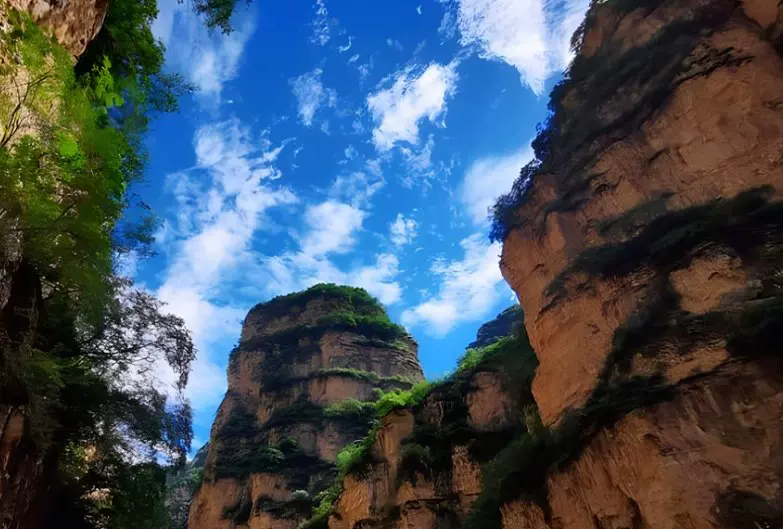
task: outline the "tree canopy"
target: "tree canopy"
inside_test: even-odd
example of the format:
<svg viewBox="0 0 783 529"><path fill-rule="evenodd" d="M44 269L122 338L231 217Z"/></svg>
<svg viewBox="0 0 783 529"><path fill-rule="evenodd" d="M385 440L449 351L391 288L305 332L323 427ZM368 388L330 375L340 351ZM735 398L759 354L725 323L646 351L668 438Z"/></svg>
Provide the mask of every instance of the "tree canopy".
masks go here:
<svg viewBox="0 0 783 529"><path fill-rule="evenodd" d="M9 271L10 294L0 310L0 405L19 408L25 415L25 447L44 464L52 511L57 515L43 526L82 528L166 528L170 525L165 507L165 466L184 463L192 438L192 410L183 395L196 349L183 319L167 313L163 302L118 274L118 257L127 252L148 256L155 220L144 207L130 215L129 187L141 178L146 158L140 143L149 121L156 112L176 110L176 98L188 88L178 77L163 73L163 48L149 28L158 11L154 0L112 2L103 28L74 68L71 56L22 13L9 12L11 30L0 37L7 60L0 69L0 254Z"/></svg>

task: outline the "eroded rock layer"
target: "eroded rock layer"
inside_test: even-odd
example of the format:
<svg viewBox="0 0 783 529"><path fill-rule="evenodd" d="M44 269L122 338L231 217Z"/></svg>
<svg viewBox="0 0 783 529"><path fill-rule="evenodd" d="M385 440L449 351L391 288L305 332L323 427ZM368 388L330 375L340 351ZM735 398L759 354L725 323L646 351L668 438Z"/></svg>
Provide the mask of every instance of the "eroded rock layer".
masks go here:
<svg viewBox="0 0 783 529"><path fill-rule="evenodd" d="M244 322L240 344L231 354L228 372L228 390L215 419L201 485L192 502L189 519L190 529L210 529L243 526L255 528L289 528L308 515L320 494L336 476L335 457L342 447L365 436L373 419L374 408L363 404L375 399L380 390L409 387L422 378L415 343L403 329L391 323L380 305L363 290L329 285L319 285L304 292L274 299L251 310Z"/></svg>

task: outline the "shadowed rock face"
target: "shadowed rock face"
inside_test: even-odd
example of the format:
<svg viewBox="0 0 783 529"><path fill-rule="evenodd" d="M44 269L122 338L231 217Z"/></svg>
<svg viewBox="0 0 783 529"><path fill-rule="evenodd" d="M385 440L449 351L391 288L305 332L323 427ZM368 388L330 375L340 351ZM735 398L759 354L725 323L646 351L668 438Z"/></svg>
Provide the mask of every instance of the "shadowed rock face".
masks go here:
<svg viewBox="0 0 783 529"><path fill-rule="evenodd" d="M478 330L476 340L469 344L467 348L478 348L487 346L501 338L510 335L513 331L516 325L522 325L522 310L520 306L515 305L506 309L502 312L494 319L482 325Z"/></svg>
<svg viewBox="0 0 783 529"><path fill-rule="evenodd" d="M416 352L417 345L403 329L391 324L382 307L363 290L326 285L256 306L246 317L239 346L231 354L228 372L228 390L215 419L201 487L193 499L189 519L190 529L243 526L284 528L295 527L316 502L315 495L326 488L336 475L334 462L338 451L349 443L365 437L373 417L367 410L338 410L349 400L371 401L377 389L407 388L423 378Z"/></svg>
<svg viewBox="0 0 783 529"><path fill-rule="evenodd" d="M11 6L21 11L26 11L36 23L51 30L58 42L72 54L77 57L83 53L87 45L97 34L101 27L109 5L109 0L8 0Z"/></svg>

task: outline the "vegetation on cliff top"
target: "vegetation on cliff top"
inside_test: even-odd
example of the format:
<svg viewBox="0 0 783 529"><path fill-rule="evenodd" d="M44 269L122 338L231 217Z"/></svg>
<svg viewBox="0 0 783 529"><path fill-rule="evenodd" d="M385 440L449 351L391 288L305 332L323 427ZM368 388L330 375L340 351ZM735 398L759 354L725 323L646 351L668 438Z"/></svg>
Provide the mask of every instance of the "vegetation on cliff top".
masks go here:
<svg viewBox="0 0 783 529"><path fill-rule="evenodd" d="M405 328L391 321L382 306L363 289L329 284L319 284L304 291L275 298L252 309L247 319L255 313L262 313L265 320L303 311L308 302L317 299L325 300L327 311L314 323L296 326L268 335L259 335L240 343L231 353L229 360L230 371L241 351L265 350L264 360L257 366L257 372L265 391L276 391L302 381L303 377L293 374L296 363L306 363L320 350L317 341L328 332L345 331L360 336L355 341L357 346L396 350L405 353L410 351L413 343ZM404 385L408 382L404 377L381 377L371 372L344 368L328 368L311 373L307 378L321 377L332 375L356 378L372 382L385 389L397 383Z"/></svg>
<svg viewBox="0 0 783 529"><path fill-rule="evenodd" d="M278 296L255 306L249 313L262 312L267 318L273 318L285 315L294 310L302 311L308 302L318 299L324 299L334 303L344 311L367 316L386 315L385 311L381 303L362 288L326 283L320 283L301 291Z"/></svg>

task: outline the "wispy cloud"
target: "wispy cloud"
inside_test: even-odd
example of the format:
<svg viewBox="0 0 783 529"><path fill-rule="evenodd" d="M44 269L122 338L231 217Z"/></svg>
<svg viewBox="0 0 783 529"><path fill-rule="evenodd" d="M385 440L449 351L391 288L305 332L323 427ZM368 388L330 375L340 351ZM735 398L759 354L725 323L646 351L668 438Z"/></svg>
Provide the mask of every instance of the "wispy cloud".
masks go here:
<svg viewBox="0 0 783 529"><path fill-rule="evenodd" d="M371 199L385 184L383 177L378 173L360 171L356 171L349 174L337 176L333 182L329 190L329 195L334 198L347 201L354 207L368 207Z"/></svg>
<svg viewBox="0 0 783 529"><path fill-rule="evenodd" d="M564 68L570 60L569 44L571 36L580 23L589 4L589 0L565 0L561 2L553 2L546 0L458 0L456 23L461 35L460 41L465 46L476 46L480 51L480 55L486 59L503 61L516 68L519 72L522 83L528 85L537 95L543 92L545 80L554 73ZM442 23L443 31L447 33L453 26L454 15L448 10Z"/></svg>
<svg viewBox="0 0 783 529"><path fill-rule="evenodd" d="M171 1L160 3L158 15L153 25L153 33L166 47L167 66L180 73L198 89L197 95L204 103L213 106L220 102L224 84L236 78L241 60L248 41L256 29L256 12L251 8L242 12L242 17L235 17L235 30L229 35L210 31L205 27L202 19L185 3Z"/></svg>
<svg viewBox="0 0 783 529"><path fill-rule="evenodd" d="M402 324L413 327L420 326L429 334L436 336L444 336L460 323L482 320L488 316L500 300L505 298L508 288L503 281L498 264L498 257L502 248L499 243L489 243L484 233L476 233L464 239L459 243L464 253L462 259L450 261L439 259L434 262L430 271L439 283L437 293L429 296L421 303L404 311L402 315Z"/></svg>
<svg viewBox="0 0 783 529"><path fill-rule="evenodd" d="M308 230L299 242L302 250L305 254L318 257L331 253L345 253L353 248L356 241L354 237L356 231L360 229L365 215L363 211L351 205L329 200L322 203L308 207L305 213L305 220Z"/></svg>
<svg viewBox="0 0 783 529"><path fill-rule="evenodd" d="M289 81L294 95L297 101L298 113L303 124L310 127L319 108L323 106L330 107L335 107L337 98L336 93L333 89L325 88L322 83L321 78L323 72L318 67L312 71L304 74Z"/></svg>
<svg viewBox="0 0 783 529"><path fill-rule="evenodd" d="M468 167L459 190L459 199L473 223L479 225L485 224L488 220L488 210L494 203L497 197L509 191L513 183L519 175L520 169L533 158L532 150L529 146L510 154L502 156L490 156L477 160Z"/></svg>
<svg viewBox="0 0 783 529"><path fill-rule="evenodd" d="M349 35L347 44L343 46L338 46L338 53L342 53L346 52L351 49L352 45L352 36Z"/></svg>
<svg viewBox="0 0 783 529"><path fill-rule="evenodd" d="M331 37L331 27L334 21L330 19L328 10L326 6L325 0L315 0L314 9L315 7L315 16L311 24L313 29L313 32L310 41L318 45L323 46L327 44Z"/></svg>
<svg viewBox="0 0 783 529"><path fill-rule="evenodd" d="M390 239L395 246L403 246L412 243L416 236L418 224L413 218L407 218L399 212L395 220L389 225L389 235Z"/></svg>
<svg viewBox="0 0 783 529"><path fill-rule="evenodd" d="M373 134L373 140L377 150L386 151L401 141L416 145L419 141L419 123L425 119L434 123L446 113L447 101L455 93L457 78L456 61L446 65L431 63L425 68L408 67L393 75L391 85L367 96L367 105L376 124Z"/></svg>
<svg viewBox="0 0 783 529"><path fill-rule="evenodd" d="M392 304L401 300L402 290L396 278L399 273L399 261L395 255L388 253L376 254L373 264L354 264L347 268L339 267L333 260L333 256L351 252L358 242L357 235L362 229L366 213L354 206L330 199L321 203L309 206L303 217L305 231L295 237L299 249L272 256L258 256L246 265L259 285L263 285L259 294L269 296L302 289L320 282L331 282L362 287L377 297L385 304Z"/></svg>
<svg viewBox="0 0 783 529"><path fill-rule="evenodd" d="M177 204L176 223L169 222L165 238L169 259L156 295L167 304L170 311L184 318L199 348L199 356L193 368L188 394L198 410L217 405L224 389L224 378L218 355L225 355L225 350L215 350L215 343L235 339L246 310L244 306L225 302L223 288L251 250L251 242L257 232L262 229L266 211L274 207L293 203L298 199L291 191L274 182L280 174L274 165L283 145L273 146L267 137L255 135L237 119L202 126L196 131L193 142L197 166L170 177Z"/></svg>

